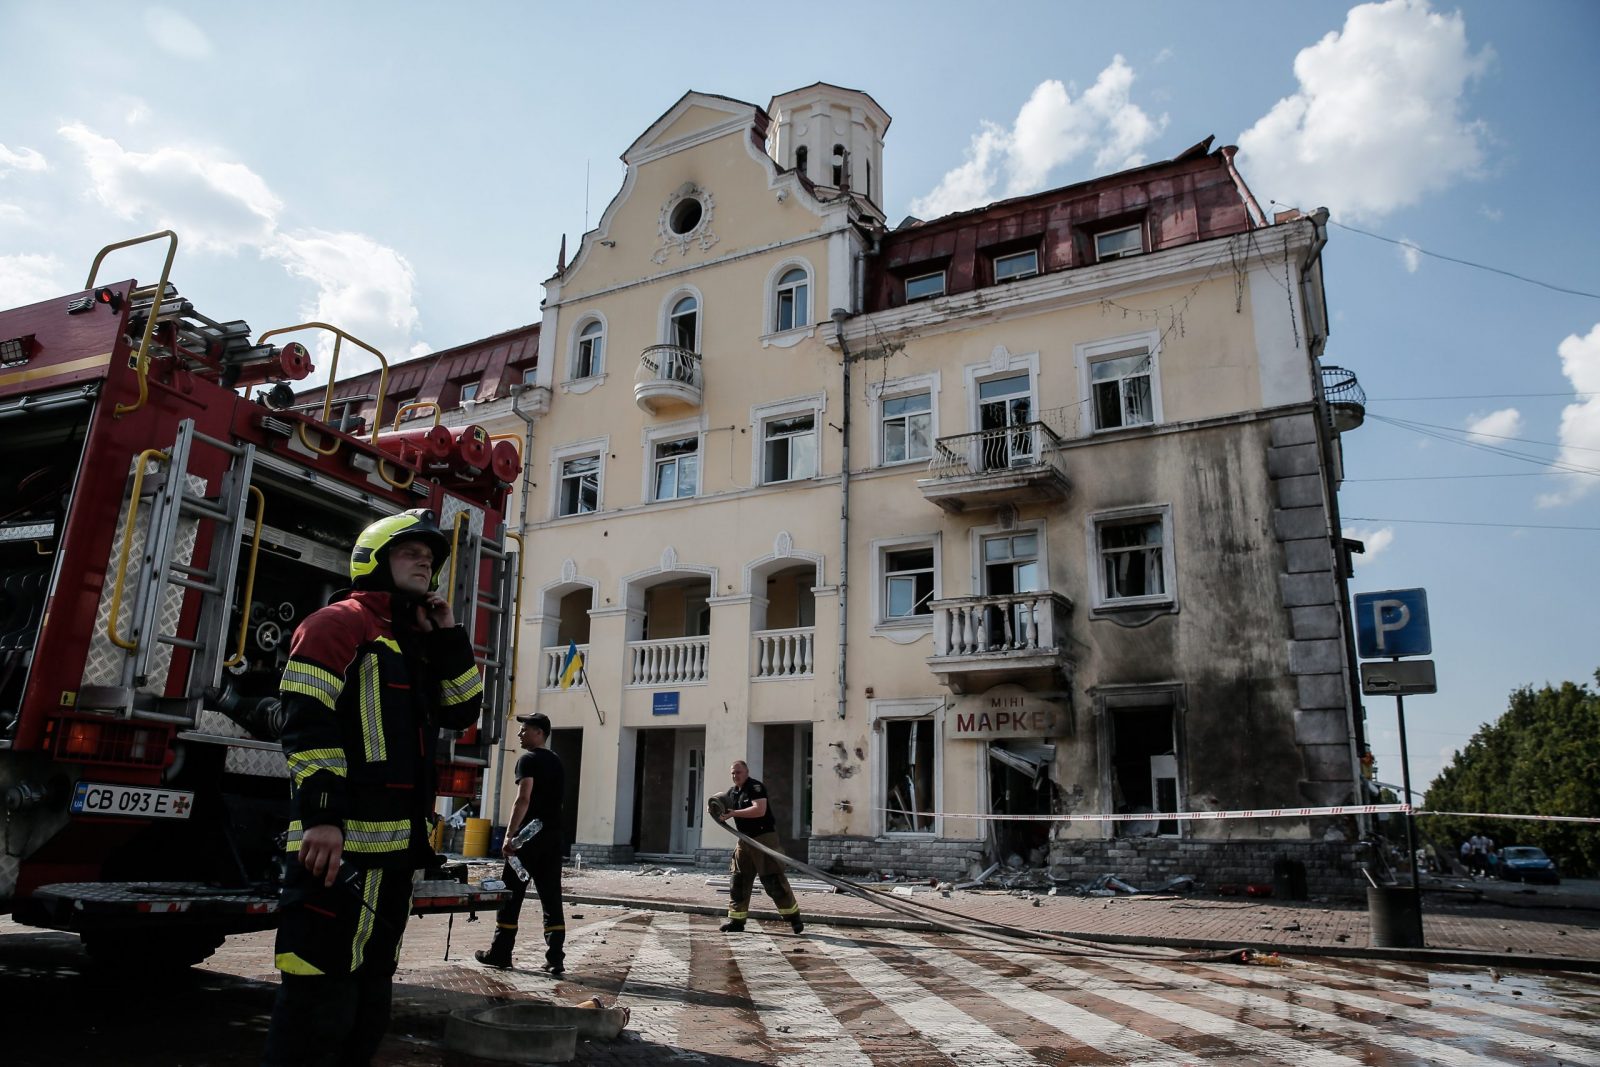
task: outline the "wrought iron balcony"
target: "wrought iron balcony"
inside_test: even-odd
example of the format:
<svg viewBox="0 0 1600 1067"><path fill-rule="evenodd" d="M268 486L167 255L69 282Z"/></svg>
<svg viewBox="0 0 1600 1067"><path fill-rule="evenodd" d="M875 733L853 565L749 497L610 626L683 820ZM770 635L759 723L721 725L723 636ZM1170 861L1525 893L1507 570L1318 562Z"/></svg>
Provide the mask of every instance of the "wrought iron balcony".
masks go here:
<svg viewBox="0 0 1600 1067"><path fill-rule="evenodd" d="M672 407L700 407L703 395L702 359L697 353L678 345L660 344L643 350L635 376L634 393L638 407L653 414Z"/></svg>
<svg viewBox="0 0 1600 1067"><path fill-rule="evenodd" d="M949 512L1014 504L1065 500L1071 488L1059 448L1062 439L1043 422L1030 423L939 438L935 444L927 476L917 482L925 497Z"/></svg>
<svg viewBox="0 0 1600 1067"><path fill-rule="evenodd" d="M1049 590L937 600L930 603L934 616L934 655L926 660L941 682L957 693L979 690L1041 672L1062 672L1069 666L1067 635L1073 601Z"/></svg>
<svg viewBox="0 0 1600 1067"><path fill-rule="evenodd" d="M1340 433L1360 427L1364 421L1365 394L1353 371L1331 365L1322 365L1321 376L1323 394L1329 408L1329 415L1334 429Z"/></svg>

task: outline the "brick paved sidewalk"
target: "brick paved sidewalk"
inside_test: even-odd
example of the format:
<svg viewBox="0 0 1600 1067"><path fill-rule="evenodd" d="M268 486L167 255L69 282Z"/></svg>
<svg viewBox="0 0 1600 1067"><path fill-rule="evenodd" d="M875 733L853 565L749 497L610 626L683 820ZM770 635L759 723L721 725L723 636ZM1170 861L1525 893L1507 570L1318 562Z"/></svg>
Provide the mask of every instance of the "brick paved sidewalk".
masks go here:
<svg viewBox="0 0 1600 1067"><path fill-rule="evenodd" d="M1367 908L1357 901L1282 902L1205 894L1084 897L1023 890L952 890L948 896L925 884L903 883L897 900L933 904L959 913L962 921L1000 924L1096 939L1266 947L1295 952L1364 953L1371 945ZM1600 907L1559 907L1534 895L1515 901L1515 891L1502 891L1480 901L1465 894L1424 892L1424 935L1428 948L1517 957L1600 961ZM721 871L696 868L662 868L636 865L564 871L564 893L568 900L715 914L726 908L726 891L705 884ZM904 920L895 913L846 893L799 892L803 914L816 920L891 925ZM775 913L757 885L752 914L771 918ZM1593 903L1594 898L1577 897L1577 904ZM890 893L893 883L873 887Z"/></svg>

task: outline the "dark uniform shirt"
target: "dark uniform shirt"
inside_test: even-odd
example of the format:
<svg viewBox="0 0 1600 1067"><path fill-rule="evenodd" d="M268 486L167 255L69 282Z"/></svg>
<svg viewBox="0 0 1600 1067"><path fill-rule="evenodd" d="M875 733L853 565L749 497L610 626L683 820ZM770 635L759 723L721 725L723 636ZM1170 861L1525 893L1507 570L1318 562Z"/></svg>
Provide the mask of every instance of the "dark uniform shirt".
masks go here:
<svg viewBox="0 0 1600 1067"><path fill-rule="evenodd" d="M748 777L742 787L730 788L727 794L727 804L730 811L742 809L748 807L756 801L762 799L768 799L767 809L764 814L756 818L736 817L734 821L739 832L753 837L776 831L776 824L772 809L772 803L763 782L753 777Z"/></svg>
<svg viewBox="0 0 1600 1067"><path fill-rule="evenodd" d="M538 817L545 825L530 843L541 848L560 848L564 831L564 799L565 785L564 768L560 758L546 747L523 753L518 759L514 772L515 780L520 783L524 778L533 778L533 787L525 820Z"/></svg>

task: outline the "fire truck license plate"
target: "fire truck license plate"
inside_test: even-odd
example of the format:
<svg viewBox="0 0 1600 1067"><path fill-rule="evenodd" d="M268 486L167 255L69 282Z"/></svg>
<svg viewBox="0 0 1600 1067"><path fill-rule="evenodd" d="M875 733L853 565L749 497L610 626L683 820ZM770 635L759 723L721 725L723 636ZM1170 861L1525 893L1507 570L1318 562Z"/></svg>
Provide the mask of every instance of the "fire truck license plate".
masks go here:
<svg viewBox="0 0 1600 1067"><path fill-rule="evenodd" d="M193 792L78 781L70 809L76 814L115 815L136 817L188 819L190 815L194 796Z"/></svg>

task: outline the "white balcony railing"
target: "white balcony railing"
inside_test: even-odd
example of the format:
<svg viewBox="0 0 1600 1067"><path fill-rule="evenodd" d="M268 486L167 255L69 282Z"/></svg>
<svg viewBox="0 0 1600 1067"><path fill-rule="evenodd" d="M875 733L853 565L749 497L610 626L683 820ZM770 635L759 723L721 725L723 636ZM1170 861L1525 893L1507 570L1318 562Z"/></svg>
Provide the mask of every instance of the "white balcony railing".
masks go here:
<svg viewBox="0 0 1600 1067"><path fill-rule="evenodd" d="M559 689L564 664L568 650L567 645L545 647L543 651L543 671L541 677L542 689ZM586 668L580 668L571 688L586 687ZM577 646L585 664L588 660L589 646L586 644Z"/></svg>
<svg viewBox="0 0 1600 1067"><path fill-rule="evenodd" d="M804 678L813 676L814 660L814 627L757 631L753 634L755 645L755 666L754 677L758 679L781 678Z"/></svg>
<svg viewBox="0 0 1600 1067"><path fill-rule="evenodd" d="M1053 592L1041 591L953 599L934 602L934 657L964 657L991 654L1020 654L1056 650L1071 602Z"/></svg>
<svg viewBox="0 0 1600 1067"><path fill-rule="evenodd" d="M630 642L629 647L629 686L650 686L701 683L706 682L710 638L705 636Z"/></svg>

